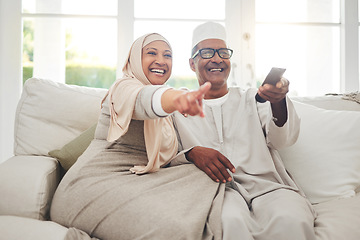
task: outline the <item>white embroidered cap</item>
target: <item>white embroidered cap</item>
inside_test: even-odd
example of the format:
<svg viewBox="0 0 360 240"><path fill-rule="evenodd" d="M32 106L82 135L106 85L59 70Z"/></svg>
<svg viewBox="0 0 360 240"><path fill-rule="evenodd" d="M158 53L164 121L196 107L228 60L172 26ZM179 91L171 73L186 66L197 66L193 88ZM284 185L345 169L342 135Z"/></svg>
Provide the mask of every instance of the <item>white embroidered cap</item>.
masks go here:
<svg viewBox="0 0 360 240"><path fill-rule="evenodd" d="M218 23L212 22L207 22L205 23L200 25L195 28L193 32L192 44L192 48L193 48L200 42L206 39L220 39L225 41L226 43L226 34L225 27L222 25Z"/></svg>

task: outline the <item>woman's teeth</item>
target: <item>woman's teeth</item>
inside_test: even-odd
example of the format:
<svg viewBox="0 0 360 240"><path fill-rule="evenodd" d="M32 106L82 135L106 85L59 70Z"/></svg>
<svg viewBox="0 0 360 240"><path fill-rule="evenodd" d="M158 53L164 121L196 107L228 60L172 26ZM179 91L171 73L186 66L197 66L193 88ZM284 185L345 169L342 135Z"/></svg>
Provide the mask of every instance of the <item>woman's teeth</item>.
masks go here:
<svg viewBox="0 0 360 240"><path fill-rule="evenodd" d="M155 73L164 74L165 72L165 70L159 69L151 69L150 71Z"/></svg>

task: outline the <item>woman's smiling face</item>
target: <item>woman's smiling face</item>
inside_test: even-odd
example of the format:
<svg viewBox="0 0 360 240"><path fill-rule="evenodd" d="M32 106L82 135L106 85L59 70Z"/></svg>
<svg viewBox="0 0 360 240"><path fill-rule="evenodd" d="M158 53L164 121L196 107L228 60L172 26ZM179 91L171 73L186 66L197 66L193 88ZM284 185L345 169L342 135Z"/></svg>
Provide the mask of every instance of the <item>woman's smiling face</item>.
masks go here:
<svg viewBox="0 0 360 240"><path fill-rule="evenodd" d="M154 85L161 85L165 83L169 78L171 74L172 66L172 53L171 49L166 42L159 40L150 43L143 47L142 52L142 68L145 75L150 82Z"/></svg>

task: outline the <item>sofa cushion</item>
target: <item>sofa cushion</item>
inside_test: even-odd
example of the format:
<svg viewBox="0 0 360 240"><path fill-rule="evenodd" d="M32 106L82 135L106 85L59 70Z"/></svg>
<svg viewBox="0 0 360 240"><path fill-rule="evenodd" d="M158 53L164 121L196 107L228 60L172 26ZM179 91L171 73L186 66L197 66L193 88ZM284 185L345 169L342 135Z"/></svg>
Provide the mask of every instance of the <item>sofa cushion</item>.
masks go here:
<svg viewBox="0 0 360 240"><path fill-rule="evenodd" d="M0 239L13 240L25 239L28 240L63 240L68 233L68 229L54 222L47 221L43 221L27 218L18 217L14 216L0 216L0 226L7 226L0 228Z"/></svg>
<svg viewBox="0 0 360 240"><path fill-rule="evenodd" d="M65 145L60 149L53 150L49 152L49 155L59 160L60 164L65 171L69 170L71 166L75 163L78 158L86 149L94 138L95 131L97 124L94 124L94 125L82 133L77 137Z"/></svg>
<svg viewBox="0 0 360 240"><path fill-rule="evenodd" d="M317 218L315 220L315 232L318 240L337 240L341 239L352 240L358 240L360 235L360 230L359 226L360 218L360 194L355 195L357 196L344 199L337 199L330 201L314 205L315 210L317 214Z"/></svg>
<svg viewBox="0 0 360 240"><path fill-rule="evenodd" d="M0 203L0 215L10 215L19 216L43 220L49 219L49 211L52 198L60 180L60 168L57 160L53 158L42 156L15 156L1 164L0 173L0 194L1 198Z"/></svg>
<svg viewBox="0 0 360 240"><path fill-rule="evenodd" d="M47 80L33 78L26 81L23 90L22 95L17 107L15 125L15 143L14 147L15 155L48 155L48 152L55 149L59 149L97 122L101 107L101 101L107 91L106 89L99 89L72 85L68 85Z"/></svg>
<svg viewBox="0 0 360 240"><path fill-rule="evenodd" d="M343 111L327 110L319 108L302 103L294 102L294 105L301 119L301 128L298 140L293 146L280 150L279 152L288 170L303 190L312 203L318 203L338 198L354 196L356 191L360 186L360 129L359 125L360 121L360 112L354 111Z"/></svg>

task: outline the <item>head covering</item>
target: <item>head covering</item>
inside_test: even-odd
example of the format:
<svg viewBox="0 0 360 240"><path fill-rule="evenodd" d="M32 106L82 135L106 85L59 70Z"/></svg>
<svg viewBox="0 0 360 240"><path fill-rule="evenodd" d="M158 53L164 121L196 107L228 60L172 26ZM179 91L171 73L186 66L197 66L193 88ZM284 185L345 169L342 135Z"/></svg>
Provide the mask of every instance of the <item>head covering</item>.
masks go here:
<svg viewBox="0 0 360 240"><path fill-rule="evenodd" d="M138 94L143 87L151 84L145 75L142 68L142 48L151 42L159 40L166 42L170 46L167 40L159 34L154 33L147 34L135 40L131 48L127 59L123 68L123 77L115 82L110 88L103 101L108 97L110 114L110 123L107 140L111 142L116 140L127 132L130 124L135 106L136 99ZM168 163L177 152L178 148L176 135L171 117L144 120L144 132L145 144L147 152L148 162L147 166L134 166L134 168L130 169L133 173L140 174L157 171L160 167Z"/></svg>
<svg viewBox="0 0 360 240"><path fill-rule="evenodd" d="M152 34L146 34L140 37L136 40L134 42L131 48L130 49L129 53L122 70L124 75L123 75L122 79L127 78L134 78L141 82L143 85L147 85L151 84L145 75L142 68L142 48L154 41L160 40L166 42L169 47L171 48L171 46L167 40L162 36L160 34L154 33L150 33Z"/></svg>
<svg viewBox="0 0 360 240"><path fill-rule="evenodd" d="M209 39L218 39L222 40L226 42L226 31L223 25L213 22L207 22L205 23L200 25L195 28L193 32L192 43L192 48L193 48L199 43L204 40Z"/></svg>

